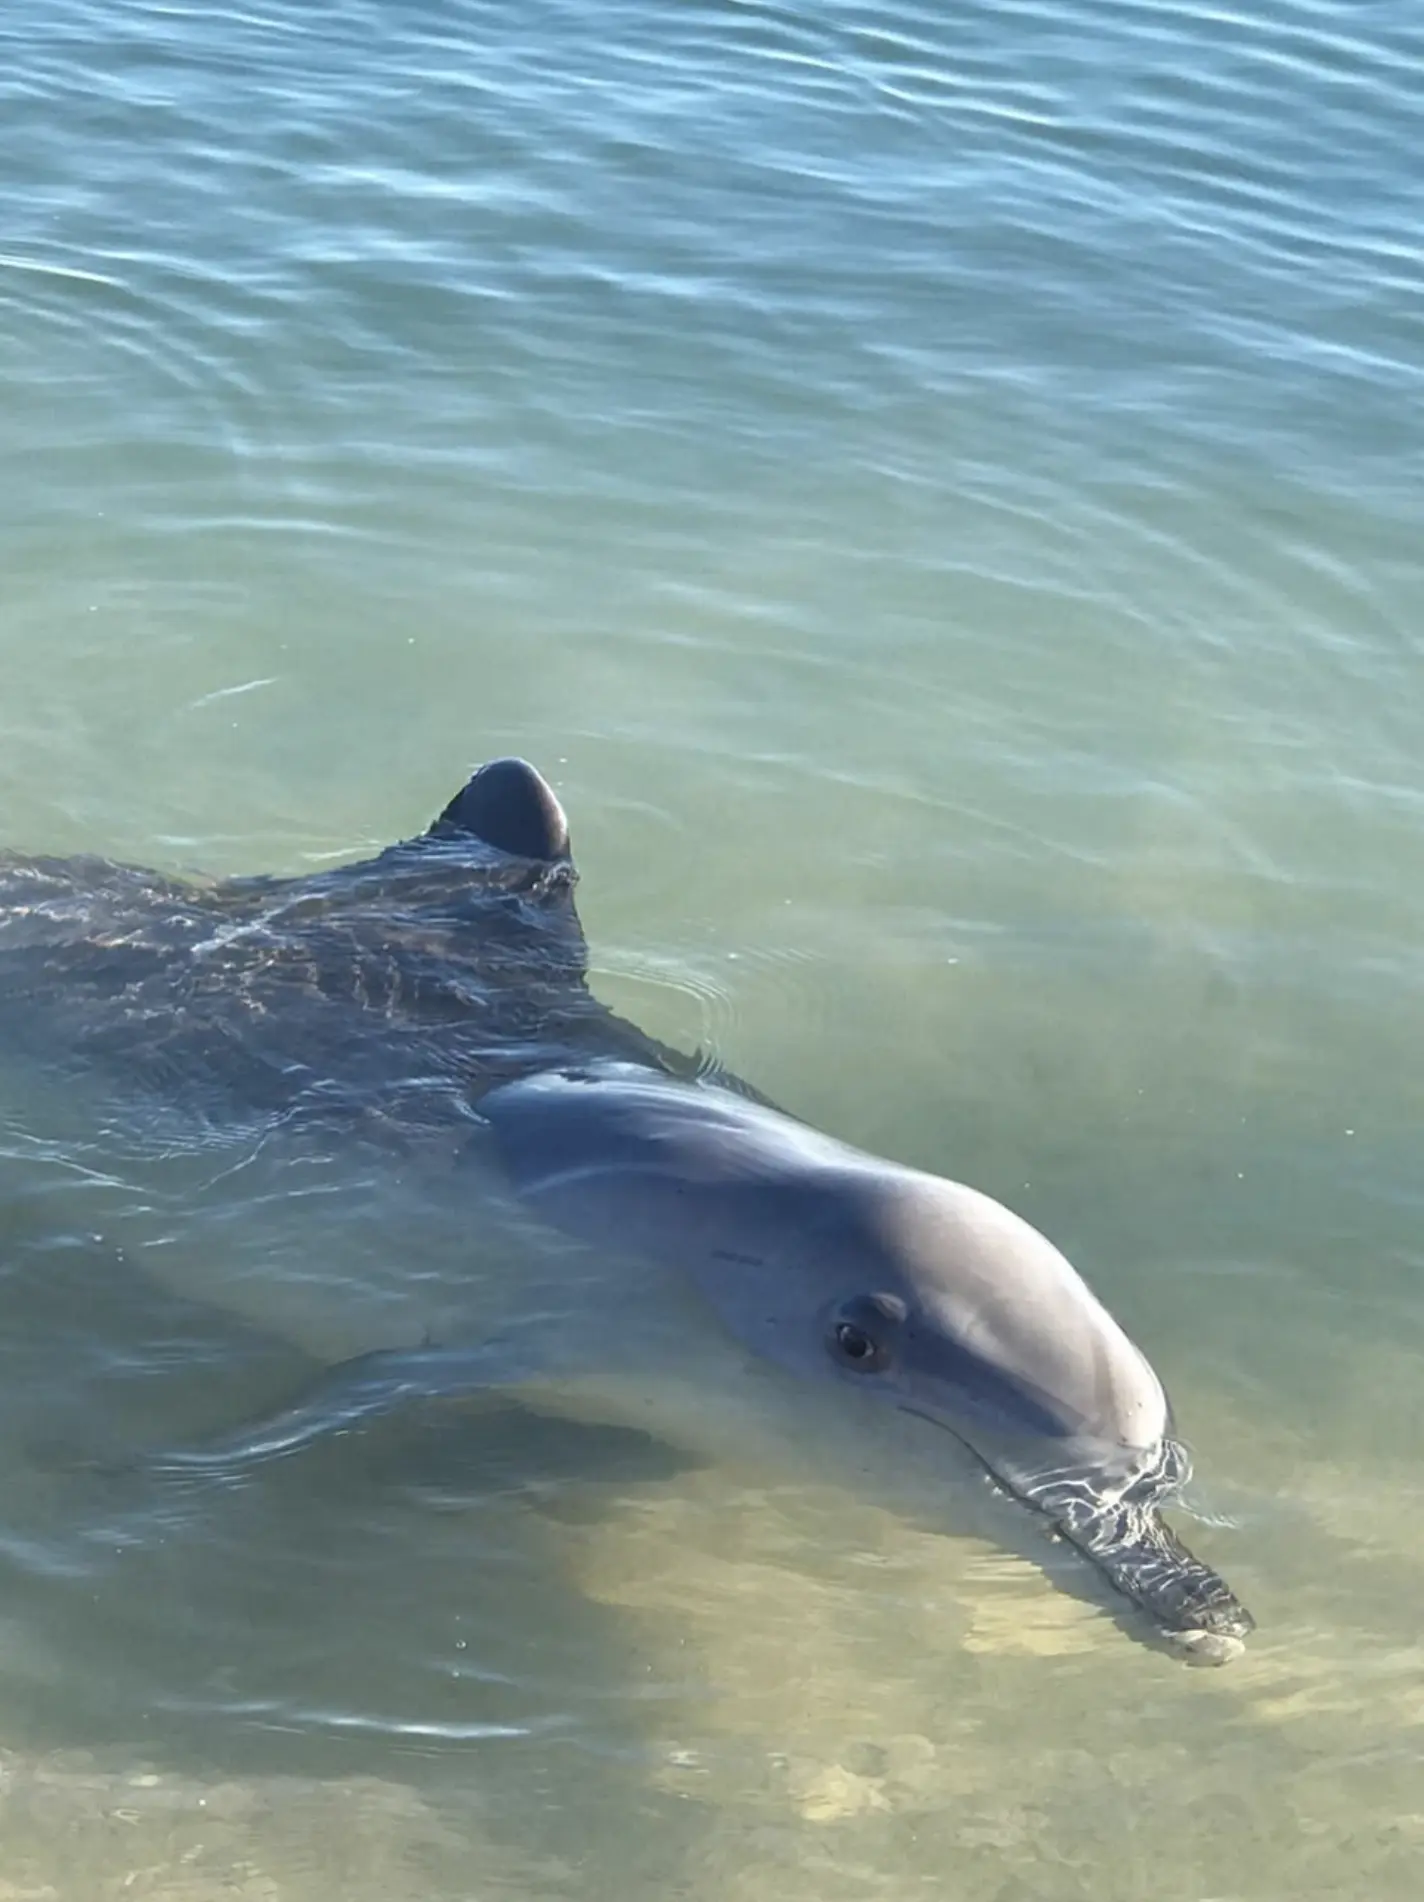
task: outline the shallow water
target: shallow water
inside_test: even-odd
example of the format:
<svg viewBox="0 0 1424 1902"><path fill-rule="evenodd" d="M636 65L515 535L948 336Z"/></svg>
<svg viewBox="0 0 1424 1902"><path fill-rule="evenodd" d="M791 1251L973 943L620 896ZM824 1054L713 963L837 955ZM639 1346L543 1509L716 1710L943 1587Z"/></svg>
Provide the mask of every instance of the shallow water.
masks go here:
<svg viewBox="0 0 1424 1902"><path fill-rule="evenodd" d="M1062 1243L1161 1369L1198 1462L1188 1534L1257 1612L1258 1638L1228 1672L1187 1672L978 1529L917 1525L817 1462L693 1461L663 1438L506 1407L419 1410L231 1485L144 1488L108 1456L226 1424L307 1376L300 1354L145 1275L163 1212L114 1190L66 1133L62 1081L4 1080L0 1148L0 1896L511 1897L1233 1899L1415 1893L1421 1842L1424 1270L1417 1163L1424 954L1418 527L1424 480L1424 31L1406 0L1234 8L737 4L196 6L22 0L0 19L0 538L0 844L218 871L301 870L418 830L480 757L522 750L554 778L571 813L599 992L658 1036L704 1046L822 1128L1000 1194ZM235 1191L210 1246L261 1266L267 1216ZM321 1215L274 1259L340 1277L344 1231ZM413 1273L454 1245L436 1218L408 1240Z"/></svg>

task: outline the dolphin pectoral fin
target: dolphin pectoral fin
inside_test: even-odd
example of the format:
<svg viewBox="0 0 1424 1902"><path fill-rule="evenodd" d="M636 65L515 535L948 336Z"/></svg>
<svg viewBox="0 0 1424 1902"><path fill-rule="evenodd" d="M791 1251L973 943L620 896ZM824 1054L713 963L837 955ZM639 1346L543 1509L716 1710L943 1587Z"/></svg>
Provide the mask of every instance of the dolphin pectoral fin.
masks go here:
<svg viewBox="0 0 1424 1902"><path fill-rule="evenodd" d="M365 1353L326 1369L306 1392L288 1405L194 1447L149 1454L139 1462L147 1471L163 1474L231 1474L297 1453L320 1440L345 1433L414 1402L469 1397L518 1384L524 1370L512 1366L506 1343L494 1342L473 1346L380 1350Z"/></svg>

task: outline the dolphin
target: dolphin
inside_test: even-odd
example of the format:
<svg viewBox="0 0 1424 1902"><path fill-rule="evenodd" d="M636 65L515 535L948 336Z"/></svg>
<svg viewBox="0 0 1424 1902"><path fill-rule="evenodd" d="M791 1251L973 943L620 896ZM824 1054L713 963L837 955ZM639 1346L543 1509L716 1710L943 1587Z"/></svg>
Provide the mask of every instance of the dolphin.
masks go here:
<svg viewBox="0 0 1424 1902"><path fill-rule="evenodd" d="M712 1061L663 1045L604 1006L590 990L567 819L551 787L527 761L503 758L480 767L427 831L368 860L304 877L187 881L100 859L0 855L0 1044L154 1116L128 1119L164 1156L195 1159L200 1174L223 1131L242 1130L250 1179L270 1149L272 1200L303 1218L293 1161L356 1147L409 1185L406 1237L433 1177L416 1159L438 1154L462 1201L479 1199L491 1222L482 1245L517 1267L523 1320L485 1338L470 1333L489 1282L452 1287L433 1322L428 1275L404 1259L386 1263L380 1287L313 1276L216 1276L202 1291L297 1341L329 1364L313 1388L274 1414L168 1461L197 1468L273 1458L416 1397L574 1378L551 1341L616 1335L625 1353L616 1377L634 1387L651 1376L658 1351L648 1318L672 1290L674 1329L717 1335L793 1396L814 1387L855 1435L896 1419L927 1429L916 1445L969 1457L1001 1492L1080 1552L1161 1638L1196 1663L1236 1657L1255 1622L1224 1581L1188 1551L1161 1514L1191 1472L1159 1376L1060 1251L1017 1214L969 1186L872 1155L805 1125Z"/></svg>

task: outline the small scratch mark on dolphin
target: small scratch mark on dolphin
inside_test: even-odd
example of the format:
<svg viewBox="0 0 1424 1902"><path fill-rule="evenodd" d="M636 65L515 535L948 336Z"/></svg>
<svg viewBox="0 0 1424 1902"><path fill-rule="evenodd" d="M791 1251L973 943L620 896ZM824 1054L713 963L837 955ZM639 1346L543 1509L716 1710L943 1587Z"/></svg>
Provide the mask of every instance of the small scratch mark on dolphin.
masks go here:
<svg viewBox="0 0 1424 1902"><path fill-rule="evenodd" d="M278 676L257 678L241 684L220 688L202 696L190 703L188 710L192 711L225 699L245 694L276 683Z"/></svg>

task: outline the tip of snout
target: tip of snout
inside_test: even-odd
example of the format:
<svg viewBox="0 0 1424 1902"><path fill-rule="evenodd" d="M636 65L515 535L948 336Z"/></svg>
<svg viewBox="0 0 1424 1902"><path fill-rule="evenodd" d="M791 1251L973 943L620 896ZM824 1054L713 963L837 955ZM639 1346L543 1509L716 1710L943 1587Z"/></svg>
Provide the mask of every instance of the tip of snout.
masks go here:
<svg viewBox="0 0 1424 1902"><path fill-rule="evenodd" d="M1171 1648L1188 1664L1197 1668L1222 1666L1239 1658L1245 1651L1245 1640L1243 1636L1227 1632L1197 1629L1184 1631L1170 1631L1163 1634Z"/></svg>
<svg viewBox="0 0 1424 1902"><path fill-rule="evenodd" d="M1232 1662L1244 1653L1247 1638L1256 1628L1254 1617L1217 1576L1198 1566L1200 1578L1209 1587L1178 1622L1161 1628L1163 1638L1182 1659L1193 1666L1218 1666Z"/></svg>

